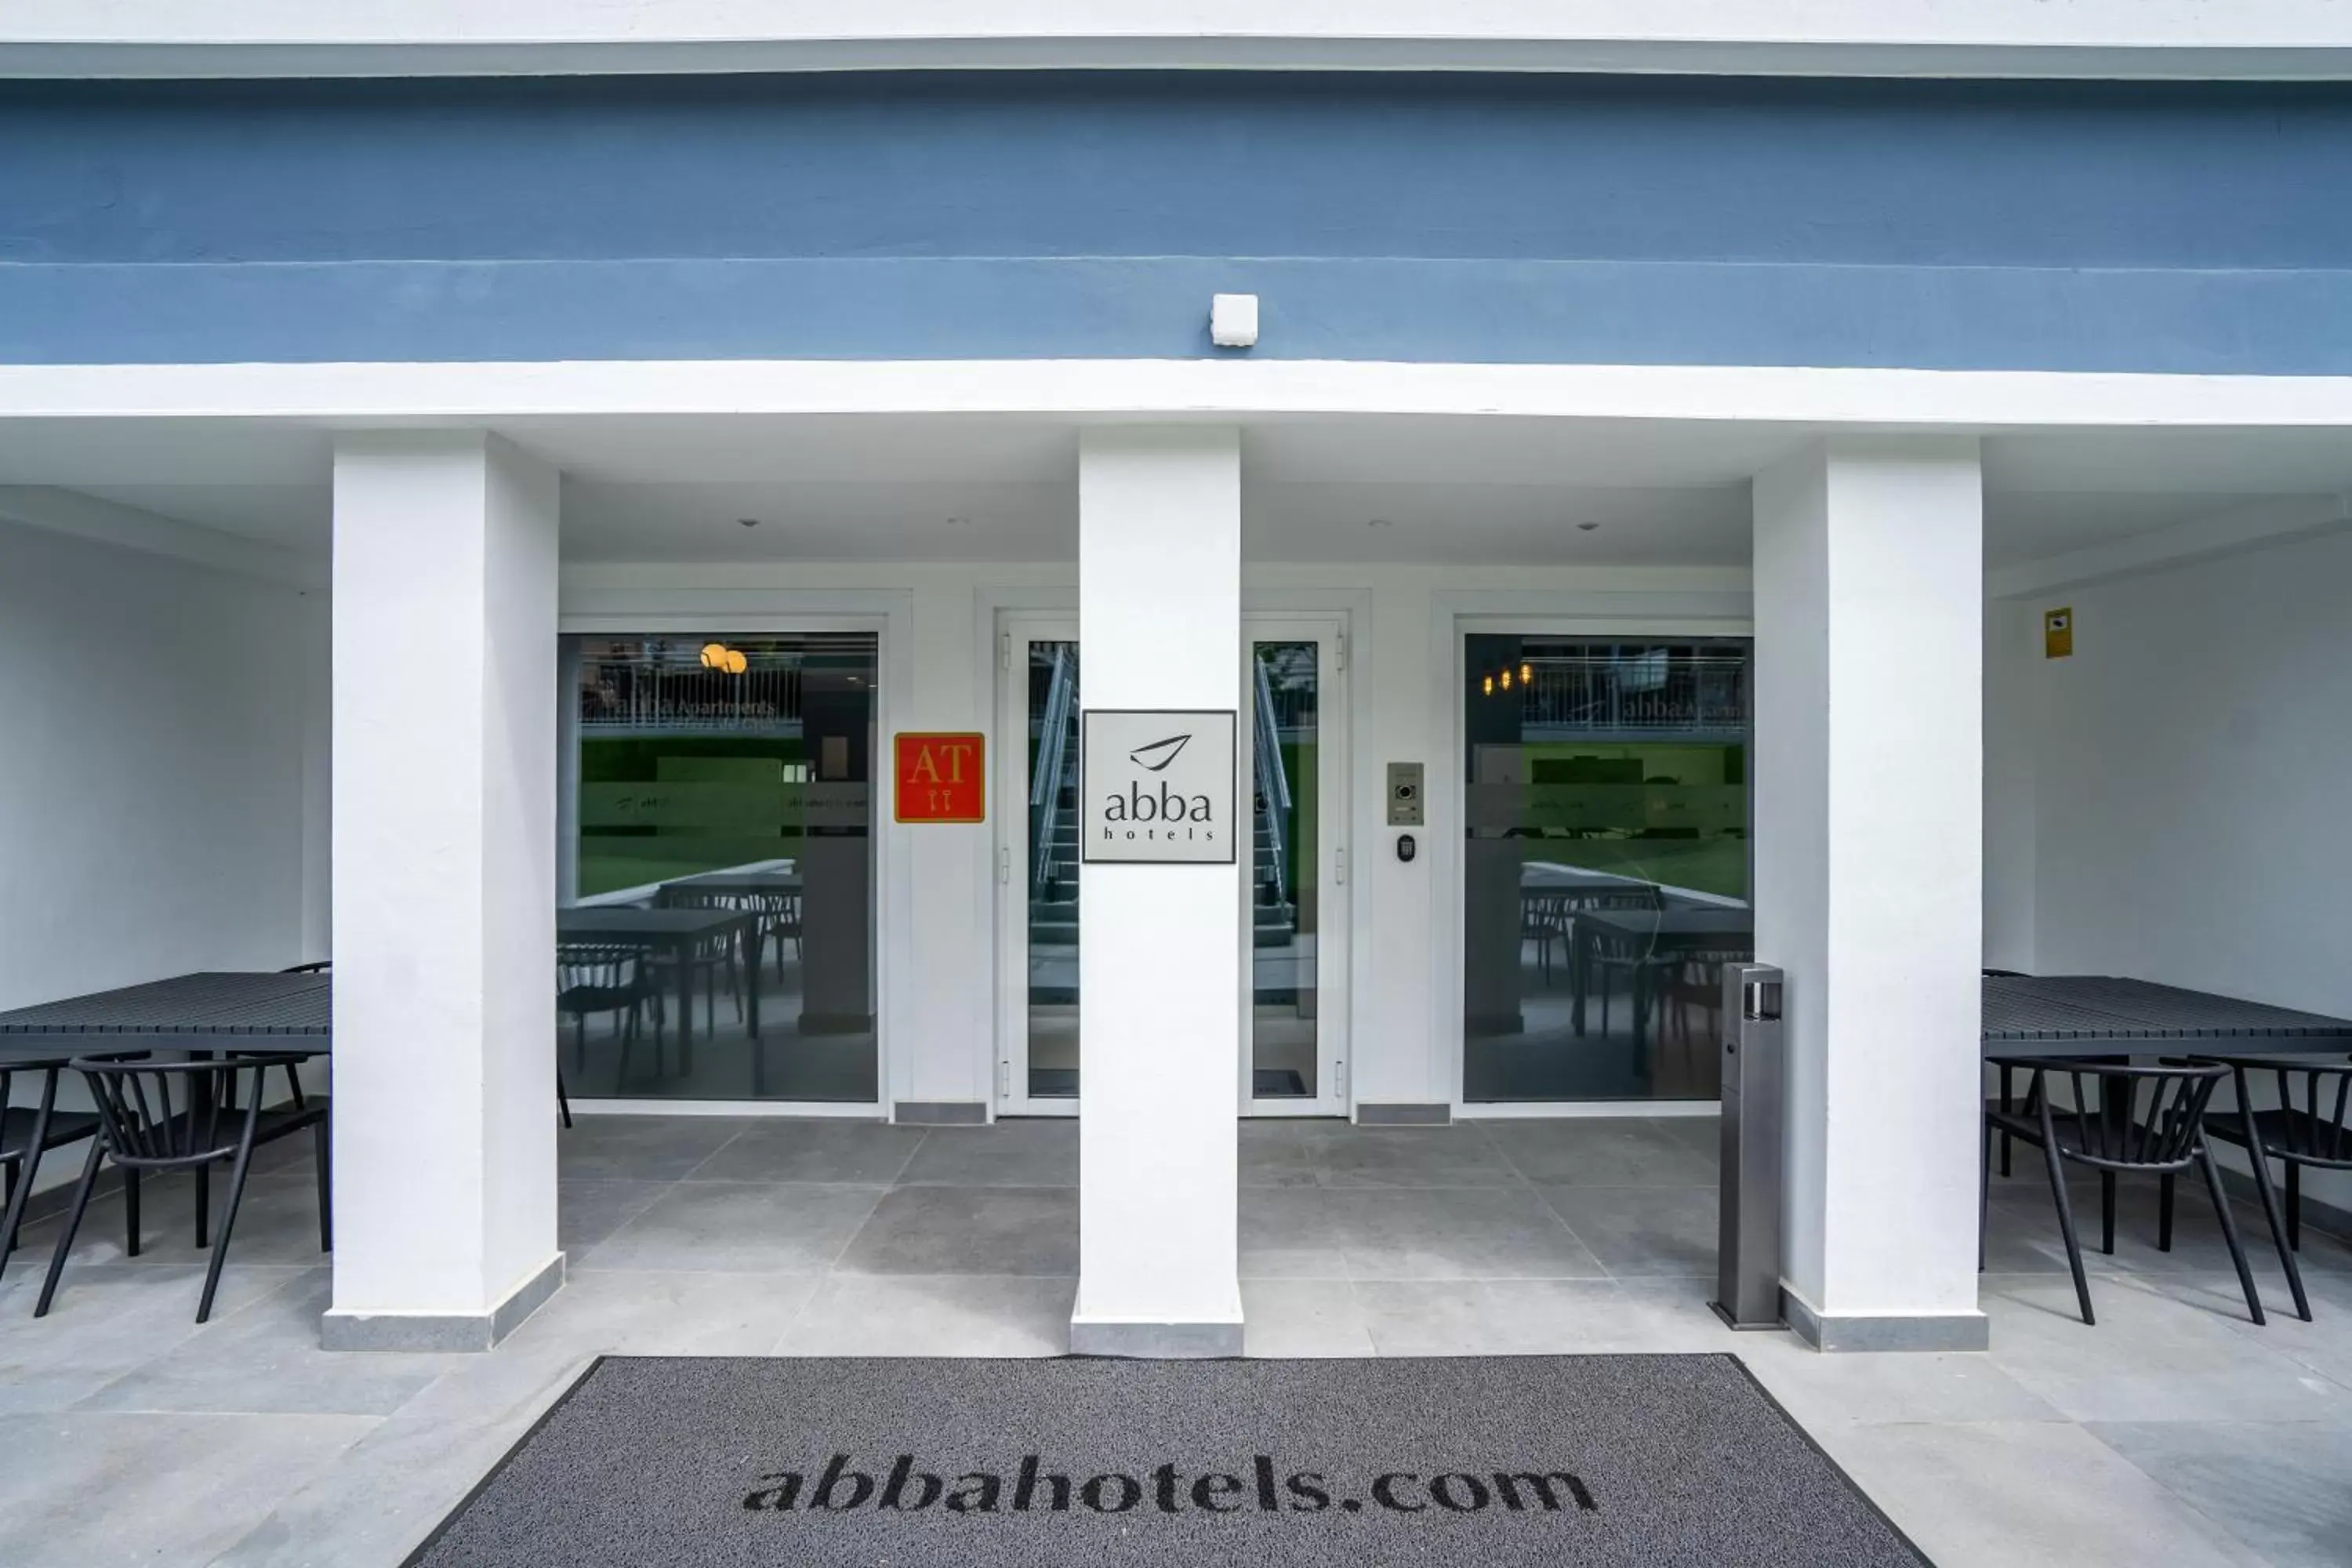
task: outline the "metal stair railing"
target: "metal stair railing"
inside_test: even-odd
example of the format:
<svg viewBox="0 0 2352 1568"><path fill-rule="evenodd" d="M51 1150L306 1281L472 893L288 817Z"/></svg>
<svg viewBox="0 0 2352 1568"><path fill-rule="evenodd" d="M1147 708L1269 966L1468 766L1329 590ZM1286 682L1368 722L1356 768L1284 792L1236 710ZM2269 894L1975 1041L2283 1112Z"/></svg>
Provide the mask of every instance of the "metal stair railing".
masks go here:
<svg viewBox="0 0 2352 1568"><path fill-rule="evenodd" d="M1055 648L1029 804L1032 857L1031 900L1040 898L1051 878L1062 796L1075 755L1067 744L1076 681L1067 647Z"/></svg>
<svg viewBox="0 0 2352 1568"><path fill-rule="evenodd" d="M1279 743L1279 731L1267 669L1262 658L1253 658L1257 742L1254 747L1256 792L1261 802L1260 814L1267 835L1275 896L1272 902L1278 906L1288 903L1286 858L1283 824L1293 802Z"/></svg>

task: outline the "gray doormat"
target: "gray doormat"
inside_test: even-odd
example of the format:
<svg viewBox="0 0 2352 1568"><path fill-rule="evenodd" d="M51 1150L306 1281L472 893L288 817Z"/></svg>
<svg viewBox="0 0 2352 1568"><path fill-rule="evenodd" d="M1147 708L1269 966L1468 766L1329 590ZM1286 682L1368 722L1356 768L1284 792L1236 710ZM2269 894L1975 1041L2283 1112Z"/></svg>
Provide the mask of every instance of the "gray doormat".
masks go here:
<svg viewBox="0 0 2352 1568"><path fill-rule="evenodd" d="M411 1568L836 1564L1019 1568L1052 1564L1448 1564L1914 1565L1924 1560L1729 1354L1322 1361L601 1359L410 1559Z"/></svg>

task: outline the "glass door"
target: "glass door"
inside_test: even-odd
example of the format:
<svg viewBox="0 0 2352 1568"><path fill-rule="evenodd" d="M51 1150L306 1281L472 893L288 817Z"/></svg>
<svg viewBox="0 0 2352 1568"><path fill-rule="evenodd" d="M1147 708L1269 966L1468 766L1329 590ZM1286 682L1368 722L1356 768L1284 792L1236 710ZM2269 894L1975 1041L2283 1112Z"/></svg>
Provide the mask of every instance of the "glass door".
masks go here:
<svg viewBox="0 0 2352 1568"><path fill-rule="evenodd" d="M1338 620L1278 621L1253 616L1245 626L1245 731L1252 738L1246 786L1252 809L1252 852L1245 884L1246 1068L1245 1105L1251 1115L1289 1116L1345 1114L1348 867L1345 705L1339 695L1345 644Z"/></svg>
<svg viewBox="0 0 2352 1568"><path fill-rule="evenodd" d="M1245 688L1238 701L1252 746L1245 773L1254 826L1242 921L1244 1049L1238 1092L1251 1114L1344 1114L1346 993L1345 710L1337 691L1344 660L1339 622L1251 620L1246 632ZM1003 800L998 856L1000 954L998 1102L1002 1113L1022 1115L1075 1113L1079 1088L1079 863L1076 824L1082 659L1074 625L1063 618L1009 617L1002 639L998 799Z"/></svg>
<svg viewBox="0 0 2352 1568"><path fill-rule="evenodd" d="M1749 825L1749 646L1746 639L1590 637L1474 632L1464 638L1462 777L1465 790L1463 1097L1466 1102L1710 1100L1717 1096L1722 966L1753 957Z"/></svg>

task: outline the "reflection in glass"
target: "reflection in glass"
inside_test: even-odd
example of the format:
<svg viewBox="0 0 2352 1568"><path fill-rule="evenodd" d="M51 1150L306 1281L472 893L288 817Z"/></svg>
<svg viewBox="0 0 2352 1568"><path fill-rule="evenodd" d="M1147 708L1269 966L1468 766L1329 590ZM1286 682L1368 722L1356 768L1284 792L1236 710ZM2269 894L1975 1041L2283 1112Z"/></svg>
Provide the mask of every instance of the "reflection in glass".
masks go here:
<svg viewBox="0 0 2352 1568"><path fill-rule="evenodd" d="M1717 1057L1722 964L1753 957L1748 830L1748 644L1736 640L1651 642L1475 634L1466 638L1464 694L1465 750L1465 1099L1472 1101L1711 1098L1718 1092Z"/></svg>
<svg viewBox="0 0 2352 1568"><path fill-rule="evenodd" d="M562 1067L574 1097L874 1101L877 1097L873 908L873 723L878 640L871 634L725 637L565 637L570 825L561 862L556 976Z"/></svg>
<svg viewBox="0 0 2352 1568"><path fill-rule="evenodd" d="M1318 645L1311 641L1255 642L1252 658L1254 849L1251 882L1253 982L1252 1037L1253 1097L1260 1099L1313 1099L1317 1093L1318 1041L1317 938L1319 902Z"/></svg>
<svg viewBox="0 0 2352 1568"><path fill-rule="evenodd" d="M1073 640L1037 640L1029 645L1026 712L1029 864L1023 869L1028 883L1028 1094L1040 1098L1075 1098L1078 1089L1079 778L1078 645Z"/></svg>

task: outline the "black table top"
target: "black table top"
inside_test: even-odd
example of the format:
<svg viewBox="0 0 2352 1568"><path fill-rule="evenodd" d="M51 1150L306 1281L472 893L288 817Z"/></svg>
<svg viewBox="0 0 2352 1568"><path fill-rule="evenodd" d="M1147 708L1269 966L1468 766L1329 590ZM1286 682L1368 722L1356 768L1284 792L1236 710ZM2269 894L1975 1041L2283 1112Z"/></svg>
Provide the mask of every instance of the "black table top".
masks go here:
<svg viewBox="0 0 2352 1568"><path fill-rule="evenodd" d="M1985 1052L1994 1056L2101 1055L2103 1047L2124 1046L2209 1056L2277 1054L2341 1054L2352 1052L2352 1021L2145 981L2112 976L1984 976L1981 1028Z"/></svg>
<svg viewBox="0 0 2352 1568"><path fill-rule="evenodd" d="M156 1049L283 1049L318 1055L330 1049L331 1028L331 981L326 973L216 972L194 973L0 1013L0 1061L21 1067L76 1055Z"/></svg>
<svg viewBox="0 0 2352 1568"><path fill-rule="evenodd" d="M672 942L714 933L755 918L751 912L738 910L701 908L644 908L622 905L572 907L557 910L556 927L559 936Z"/></svg>
<svg viewBox="0 0 2352 1568"><path fill-rule="evenodd" d="M1590 924L1627 941L1659 940L1685 942L1727 937L1752 938L1754 912L1748 909L1675 905L1660 910L1614 910L1584 911L1576 916L1580 925Z"/></svg>

